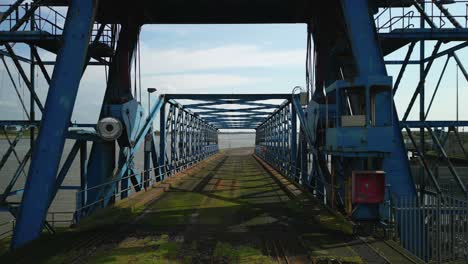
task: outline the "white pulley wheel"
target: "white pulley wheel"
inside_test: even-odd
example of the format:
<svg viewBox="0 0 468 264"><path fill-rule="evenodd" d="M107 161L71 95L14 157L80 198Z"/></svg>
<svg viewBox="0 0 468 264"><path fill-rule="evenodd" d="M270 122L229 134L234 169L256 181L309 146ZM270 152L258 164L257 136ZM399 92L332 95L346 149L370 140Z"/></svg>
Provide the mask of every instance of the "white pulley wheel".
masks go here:
<svg viewBox="0 0 468 264"><path fill-rule="evenodd" d="M123 128L122 124L118 119L110 117L109 117L101 119L98 123L97 128L99 134L101 138L107 141L112 141L117 139L121 136Z"/></svg>

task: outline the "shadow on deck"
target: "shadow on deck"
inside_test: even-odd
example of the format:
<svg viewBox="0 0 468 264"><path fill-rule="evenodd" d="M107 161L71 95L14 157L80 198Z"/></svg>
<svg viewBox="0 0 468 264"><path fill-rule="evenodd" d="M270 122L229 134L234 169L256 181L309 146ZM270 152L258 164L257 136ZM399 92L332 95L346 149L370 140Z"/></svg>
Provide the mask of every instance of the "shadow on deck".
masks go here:
<svg viewBox="0 0 468 264"><path fill-rule="evenodd" d="M330 260L341 261L335 263L365 263L367 258L356 249L361 243L351 233L352 227L340 216L332 213L320 205L308 195L290 191L290 184L284 179L265 169L263 165L253 157L251 149L237 149L219 154L190 170L170 179L165 183L101 211L84 221L78 226L52 236L47 235L23 249L6 254L2 259L8 259L17 263L41 262L52 263L233 263L319 263Z"/></svg>

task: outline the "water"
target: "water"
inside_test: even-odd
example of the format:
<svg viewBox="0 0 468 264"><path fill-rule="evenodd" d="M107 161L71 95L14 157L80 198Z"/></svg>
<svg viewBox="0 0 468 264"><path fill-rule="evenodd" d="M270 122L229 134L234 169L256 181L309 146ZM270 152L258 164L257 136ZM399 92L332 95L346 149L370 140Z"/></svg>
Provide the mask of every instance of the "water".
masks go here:
<svg viewBox="0 0 468 264"><path fill-rule="evenodd" d="M244 147L253 147L255 142L255 134L251 133L247 134L219 134L219 145L221 149ZM49 212L73 212L76 208L76 190L59 190L56 197L50 207ZM2 193L15 173L19 163L12 154L0 173L0 193ZM72 165L68 174L63 183L63 186L80 186L80 177L79 156L78 154ZM20 161L29 149L29 139L22 139L15 148ZM24 187L25 179L28 170L26 169L21 175L12 190L22 189ZM135 163L136 167L141 170L143 169L143 147L136 155ZM64 149L64 154L62 158L62 162L68 154L75 142L71 140L67 140ZM0 158L5 153L9 146L7 140L0 139ZM0 212L0 225L14 218L7 212ZM67 220L71 219L71 214L54 214L54 220ZM9 202L20 202L22 195L15 195L8 198ZM0 234L9 226L0 227ZM88 151L91 151L91 143L88 143ZM52 220L52 214L48 214L48 219ZM29 161L26 167L29 168Z"/></svg>

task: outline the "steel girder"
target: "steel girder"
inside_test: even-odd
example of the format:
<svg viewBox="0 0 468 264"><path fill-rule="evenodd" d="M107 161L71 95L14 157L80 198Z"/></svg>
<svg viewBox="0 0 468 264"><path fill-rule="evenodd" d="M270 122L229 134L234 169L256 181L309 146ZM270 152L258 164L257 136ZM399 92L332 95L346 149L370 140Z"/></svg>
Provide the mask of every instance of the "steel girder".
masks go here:
<svg viewBox="0 0 468 264"><path fill-rule="evenodd" d="M53 194L58 169L73 108L85 62L85 58L91 33L96 8L94 0L73 0L70 5L64 31L64 45L58 55L43 115L41 129L35 146L28 176L26 183L21 205L18 213L16 226L12 242L12 247L17 248L38 237L42 231L45 219L50 202L50 198ZM75 63L70 64L71 60Z"/></svg>
<svg viewBox="0 0 468 264"><path fill-rule="evenodd" d="M11 142L12 151L8 150L2 158L5 162L12 154L19 162L17 172L13 176L6 188L8 195L3 194L1 205L2 209L8 209L18 222L18 231L15 231L12 247L16 247L34 238L39 233L38 228L44 225L43 215L50 205L45 196L54 197L58 189L76 189L76 186L60 186L77 151L77 147L73 148L64 165L58 173L57 157L61 157L61 144L66 138L77 139L75 143L80 145L89 135L78 134L73 131L69 131L70 121L70 114L73 108L79 81L87 65L94 65L97 61L89 61L90 56L100 61L100 65L108 64L96 50L99 49L109 51L104 57L112 54L112 37L109 30L104 30L104 24L93 28L95 9L89 11L89 1L73 5L74 10L69 9L67 17L52 8L39 6L39 2L25 3L26 1L19 0L10 5L2 5L2 9L6 8L0 21L2 40L0 44L5 46L5 51L0 51L2 62L24 110L28 120L10 120L0 121L0 126L19 126L23 128L19 131L30 130L30 149L25 156L20 158L14 148L16 142ZM46 82L51 88L45 104L40 100L36 92L36 66L38 66ZM31 172L26 181L27 186L15 190L11 190L19 175L27 170L26 161L32 159ZM36 141L36 132L41 122L36 121L35 109L40 109L43 116L44 126L55 124L48 128L43 128L42 136ZM30 93L29 110L26 106L26 102L18 91L17 82L23 82ZM42 60L38 48L57 54L57 61L47 62ZM6 201L7 196L22 194L24 203L20 205L22 209L18 210L18 205ZM29 58L17 54L24 53L25 49L15 48L18 42L29 44L30 51ZM59 21L41 15L45 13L65 20L65 28ZM52 78L47 71L45 65L56 65ZM11 71L6 59L11 59L15 68ZM21 78L21 81L13 77L14 69ZM53 233L52 227L45 221L45 227ZM74 65L69 68L65 65L72 61ZM37 197L37 188L42 189L41 194ZM64 83L70 85L68 90L63 88ZM39 177L42 185L35 185ZM29 75L24 64L29 64ZM47 151L43 151L46 145L51 146ZM56 179L51 171L57 171ZM41 14L41 9L47 9L48 11ZM31 205L33 198L37 206ZM73 48L80 51L73 54ZM48 156L50 150L55 155ZM33 187L27 182L35 182ZM46 158L49 163L42 163ZM83 125L74 123L75 127ZM56 181L50 184L52 178ZM35 219L31 223L28 219ZM81 67L80 71L76 70Z"/></svg>
<svg viewBox="0 0 468 264"><path fill-rule="evenodd" d="M181 105L163 95L164 105L162 113L168 112L167 117L161 114L160 139L161 144L160 151L160 166L164 164L164 169L174 173L184 169L190 164L201 160L218 151L218 136L217 138L218 129ZM169 142L169 149L165 146Z"/></svg>
<svg viewBox="0 0 468 264"><path fill-rule="evenodd" d="M290 100L288 100L284 103L273 113L257 127L255 143L256 147L256 154L271 164L273 164L281 173L298 181L297 176L296 160L297 154L297 118L295 109Z"/></svg>
<svg viewBox="0 0 468 264"><path fill-rule="evenodd" d="M291 96L290 94L206 94L166 94L165 97L169 100L183 100L204 101L196 103L185 103L183 107L192 111L205 120L219 129L254 129L260 125L273 111L281 107L281 105L269 103L260 102L266 100L276 100L281 99L286 100L290 100Z"/></svg>

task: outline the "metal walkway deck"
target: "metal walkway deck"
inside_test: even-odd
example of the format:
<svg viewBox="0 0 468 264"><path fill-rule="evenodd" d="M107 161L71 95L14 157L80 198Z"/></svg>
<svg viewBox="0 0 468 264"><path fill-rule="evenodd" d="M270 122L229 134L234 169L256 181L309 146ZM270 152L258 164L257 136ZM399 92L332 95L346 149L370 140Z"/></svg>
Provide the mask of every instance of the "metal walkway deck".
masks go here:
<svg viewBox="0 0 468 264"><path fill-rule="evenodd" d="M396 251L385 248L377 250L350 234L351 226L341 218L334 215L260 160L255 158L251 149L234 149L214 156L196 166L157 184L147 191L139 193L81 222L79 226L51 237L45 237L9 256L16 263L42 262L93 263L141 263L162 261L166 263L230 263L310 263L316 260L320 263L326 259L334 259L336 263L387 263L388 258L393 263L411 263Z"/></svg>

